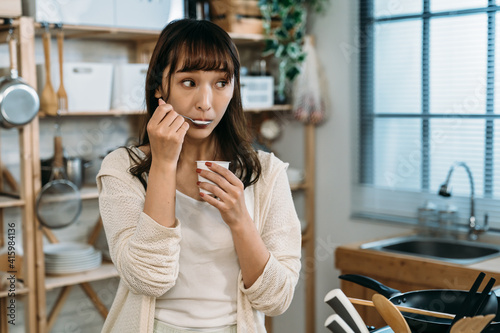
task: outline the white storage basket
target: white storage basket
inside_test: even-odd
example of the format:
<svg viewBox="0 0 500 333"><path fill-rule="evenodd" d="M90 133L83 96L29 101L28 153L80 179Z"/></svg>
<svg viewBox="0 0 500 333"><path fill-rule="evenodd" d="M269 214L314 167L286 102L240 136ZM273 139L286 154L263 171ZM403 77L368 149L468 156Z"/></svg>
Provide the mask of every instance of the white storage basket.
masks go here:
<svg viewBox="0 0 500 333"><path fill-rule="evenodd" d="M132 111L130 110L136 111L145 110L145 81L148 68L148 64L121 64L115 66L114 71L112 102L112 109L119 110Z"/></svg>
<svg viewBox="0 0 500 333"><path fill-rule="evenodd" d="M274 80L272 76L242 76L240 79L243 109L254 108L261 108L272 107L274 103Z"/></svg>

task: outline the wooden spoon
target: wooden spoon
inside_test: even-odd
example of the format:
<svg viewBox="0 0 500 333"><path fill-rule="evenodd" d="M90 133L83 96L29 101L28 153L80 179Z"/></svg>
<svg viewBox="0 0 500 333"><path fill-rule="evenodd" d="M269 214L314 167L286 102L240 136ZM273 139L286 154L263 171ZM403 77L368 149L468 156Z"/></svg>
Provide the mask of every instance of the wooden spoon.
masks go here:
<svg viewBox="0 0 500 333"><path fill-rule="evenodd" d="M406 321L400 311L385 297L379 294L374 294L372 300L377 310L382 317L385 321L392 329L396 333L412 333Z"/></svg>
<svg viewBox="0 0 500 333"><path fill-rule="evenodd" d="M450 333L479 333L493 320L496 315L494 313L489 315L483 316L465 317L457 321L451 328Z"/></svg>
<svg viewBox="0 0 500 333"><path fill-rule="evenodd" d="M68 111L68 98L63 82L63 49L64 33L61 27L57 35L58 48L59 62L60 84L58 91L57 90L58 107L60 111Z"/></svg>
<svg viewBox="0 0 500 333"><path fill-rule="evenodd" d="M40 98L41 111L48 115L57 115L58 107L57 96L51 82L50 59L50 40L51 38L48 29L46 29L42 36L43 42L45 62L46 82Z"/></svg>

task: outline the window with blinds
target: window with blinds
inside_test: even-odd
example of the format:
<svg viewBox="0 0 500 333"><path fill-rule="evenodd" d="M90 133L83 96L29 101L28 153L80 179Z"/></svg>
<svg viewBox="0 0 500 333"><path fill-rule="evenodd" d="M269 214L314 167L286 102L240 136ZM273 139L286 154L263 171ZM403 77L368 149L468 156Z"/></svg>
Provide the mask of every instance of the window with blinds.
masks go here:
<svg viewBox="0 0 500 333"><path fill-rule="evenodd" d="M483 221L483 214L488 213L491 226L500 227L500 72L500 0L360 0L360 135L359 174L353 193L353 215L413 222L419 206L430 200L441 208L456 207L463 222L469 218L471 187L465 168L456 167L451 177L452 197L447 199L437 196L439 187L446 179L450 167L456 162L465 162L473 175L476 216L480 225Z"/></svg>

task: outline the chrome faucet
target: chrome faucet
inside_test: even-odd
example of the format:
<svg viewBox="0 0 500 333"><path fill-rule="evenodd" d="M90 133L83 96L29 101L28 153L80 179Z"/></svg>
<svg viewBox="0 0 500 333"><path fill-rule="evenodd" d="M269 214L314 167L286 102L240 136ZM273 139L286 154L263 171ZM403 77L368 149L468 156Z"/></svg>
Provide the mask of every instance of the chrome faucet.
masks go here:
<svg viewBox="0 0 500 333"><path fill-rule="evenodd" d="M478 226L475 214L474 187L474 183L472 173L469 167L463 162L455 162L450 168L445 182L440 187L438 194L444 197L451 197L451 192L449 188L450 179L455 167L461 166L465 169L468 175L470 186L470 210L468 238L470 240L477 240L479 235L487 231L489 227L488 222L488 216L486 213L484 219L484 223L482 227Z"/></svg>

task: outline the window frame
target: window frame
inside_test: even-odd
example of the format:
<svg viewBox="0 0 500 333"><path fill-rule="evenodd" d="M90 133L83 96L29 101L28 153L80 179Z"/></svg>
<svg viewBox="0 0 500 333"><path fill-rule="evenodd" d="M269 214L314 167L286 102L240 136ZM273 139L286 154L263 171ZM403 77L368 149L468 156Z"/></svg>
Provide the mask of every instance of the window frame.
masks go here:
<svg viewBox="0 0 500 333"><path fill-rule="evenodd" d="M483 189L484 197L476 200L476 211L482 211L481 207L486 208L494 206L498 201L493 198L494 162L494 119L500 119L500 113L494 114L495 66L499 66L495 61L496 14L500 12L500 6L496 6L496 0L488 0L488 7L449 11L431 12L430 7L430 0L423 0L423 8L422 13L375 17L373 12L374 0L360 0L359 15L359 45L361 45L359 56L359 91L360 95L359 114L359 150L358 177L354 190L353 217L376 218L384 215L371 210L365 206L365 210L356 212L356 195L366 197L371 195L377 196L383 195L388 200L397 200L401 195L405 197L405 201L417 200L412 204L402 204L400 209L409 211L394 215L385 215L385 220L394 220L394 216L399 216L399 222L416 223L416 207L425 200L435 200L438 189L430 188L430 167L431 163L430 120L436 118L485 119L485 151L483 163L484 183ZM430 23L432 18L468 15L482 13L487 14L487 54L486 93L486 111L482 114L448 113L442 114L430 113ZM420 82L422 93L422 108L421 113L414 114L396 113L374 113L375 106L373 93L374 79L374 56L375 48L374 31L377 23L398 22L404 20L422 20L422 73ZM374 187L374 154L375 122L376 118L412 118L421 120L421 169L420 192L395 191L391 192ZM453 199L464 208L460 215L468 218L469 198L461 196ZM500 211L491 214L500 219ZM497 177L500 177L500 168L498 168ZM478 221L482 223L482 216ZM499 219L496 225L500 226Z"/></svg>

